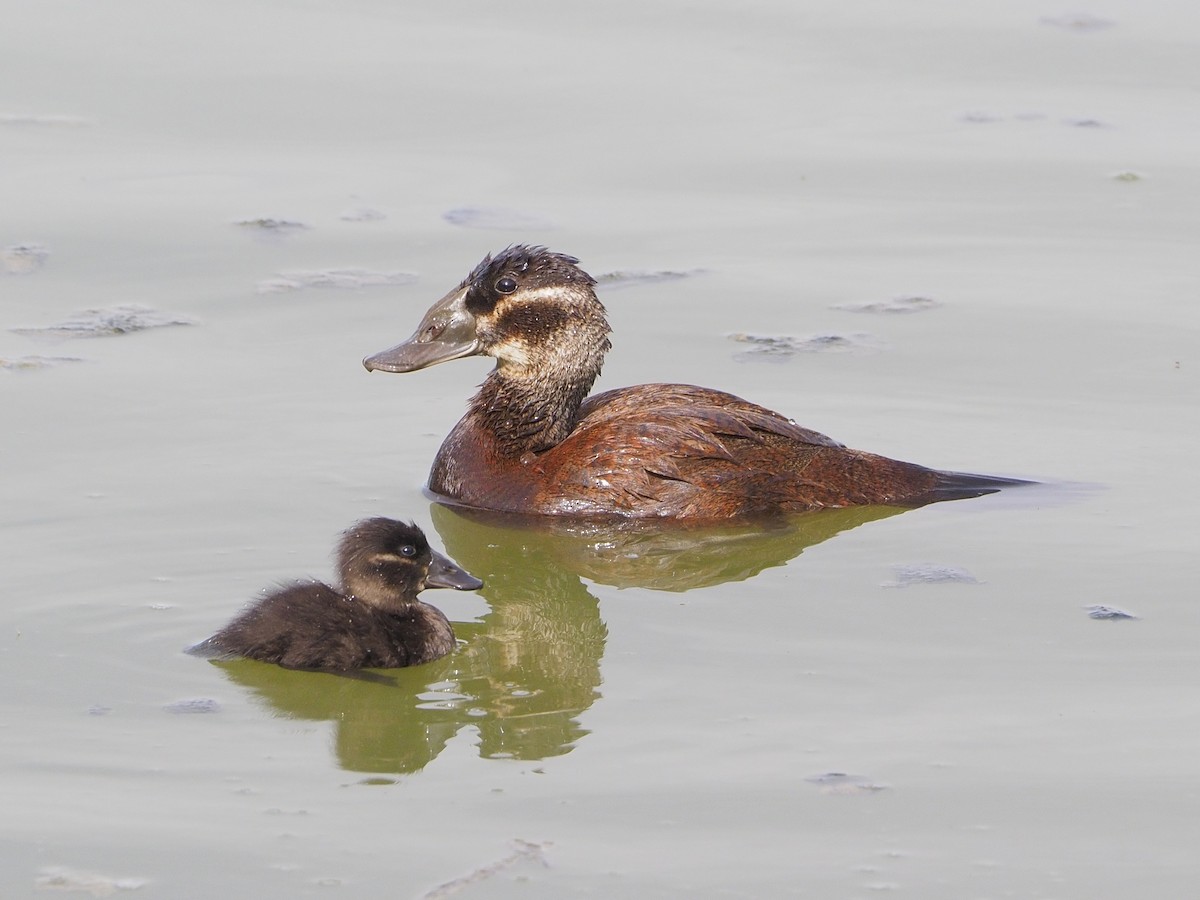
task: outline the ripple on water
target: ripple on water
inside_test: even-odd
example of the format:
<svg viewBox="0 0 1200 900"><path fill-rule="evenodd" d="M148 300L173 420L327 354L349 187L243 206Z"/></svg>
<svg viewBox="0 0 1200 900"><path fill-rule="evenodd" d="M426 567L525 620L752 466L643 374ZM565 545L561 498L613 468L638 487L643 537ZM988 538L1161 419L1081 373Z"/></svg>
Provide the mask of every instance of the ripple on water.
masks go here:
<svg viewBox="0 0 1200 900"><path fill-rule="evenodd" d="M1064 13L1056 16L1045 16L1040 19L1041 24L1060 28L1076 33L1090 33L1107 29L1116 25L1115 21L1087 12Z"/></svg>
<svg viewBox="0 0 1200 900"><path fill-rule="evenodd" d="M554 223L540 215L504 207L460 207L445 212L442 217L449 223L463 227L492 230L550 230L556 227Z"/></svg>
<svg viewBox="0 0 1200 900"><path fill-rule="evenodd" d="M29 127L78 127L89 126L93 124L92 120L84 117L68 115L46 114L1 114L0 119L0 126Z"/></svg>
<svg viewBox="0 0 1200 900"><path fill-rule="evenodd" d="M197 324L195 320L187 317L161 312L142 305L130 304L103 309L84 310L66 321L47 326L21 327L10 329L16 333L34 336L62 338L95 337L127 334L154 328Z"/></svg>
<svg viewBox="0 0 1200 900"><path fill-rule="evenodd" d="M54 367L59 365L85 361L81 358L75 357L61 357L32 355L13 359L0 358L0 371L8 371L21 372L41 370Z"/></svg>
<svg viewBox="0 0 1200 900"><path fill-rule="evenodd" d="M933 298L921 295L901 295L886 300L870 301L856 303L836 304L834 308L854 312L876 314L907 314L923 312L941 307L943 303Z"/></svg>
<svg viewBox="0 0 1200 900"><path fill-rule="evenodd" d="M387 219L387 214L376 208L365 206L354 206L342 212L339 217L342 221L353 222L369 222L382 221Z"/></svg>
<svg viewBox="0 0 1200 900"><path fill-rule="evenodd" d="M257 230L265 233L282 235L310 229L308 225L300 221L271 217L258 217L247 219L239 220L234 223L238 226Z"/></svg>
<svg viewBox="0 0 1200 900"><path fill-rule="evenodd" d="M783 362L798 354L807 353L839 353L874 352L883 348L882 342L872 336L861 333L829 333L803 337L780 335L759 335L744 333L734 333L727 336L733 341L750 345L749 349L737 353L734 358L741 361Z"/></svg>
<svg viewBox="0 0 1200 900"><path fill-rule="evenodd" d="M599 275L596 279L598 284L609 290L636 285L647 284L678 280L703 273L702 268L684 271L666 270L620 270Z"/></svg>
<svg viewBox="0 0 1200 900"><path fill-rule="evenodd" d="M292 292L309 288L334 289L357 289L380 286L394 286L414 283L419 278L416 274L402 271L382 272L356 268L342 268L321 270L282 272L275 278L259 281L256 286L256 292L262 294Z"/></svg>
<svg viewBox="0 0 1200 900"><path fill-rule="evenodd" d="M938 564L900 564L892 567L896 577L895 581L885 582L881 586L899 588L920 584L944 584L948 583L977 584L982 583L967 570L957 567Z"/></svg>
<svg viewBox="0 0 1200 900"><path fill-rule="evenodd" d="M959 120L969 124L990 124L1008 121L1023 123L1057 122L1057 124L1073 128L1090 129L1106 129L1111 125L1093 116L1079 115L1068 116L1055 120L1045 113L1037 112L1019 112L1010 116L985 110L969 110L957 116Z"/></svg>
<svg viewBox="0 0 1200 900"><path fill-rule="evenodd" d="M187 698L173 701L164 705L163 709L169 713L185 715L198 714L209 714L219 712L221 708L219 702L214 699L205 697Z"/></svg>
<svg viewBox="0 0 1200 900"><path fill-rule="evenodd" d="M836 772L829 772L807 777L804 781L817 785L822 793L833 794L857 794L872 793L887 790L888 786L865 776Z"/></svg>
<svg viewBox="0 0 1200 900"><path fill-rule="evenodd" d="M95 897L107 897L118 891L130 891L137 890L150 883L150 879L137 877L123 877L117 878L93 872L82 872L62 867L45 867L34 883L39 890L54 890L89 894Z"/></svg>
<svg viewBox="0 0 1200 900"><path fill-rule="evenodd" d="M493 878L521 862L532 861L544 867L550 867L546 855L546 850L554 845L550 842L534 842L516 838L512 842L512 851L507 855L488 864L482 865L467 874L443 883L422 894L420 900L442 900L455 894L467 887Z"/></svg>
<svg viewBox="0 0 1200 900"><path fill-rule="evenodd" d="M1089 617L1093 619L1114 621L1125 620L1133 620L1141 618L1135 614L1119 608L1107 605L1099 604L1094 604L1083 607L1088 611Z"/></svg>
<svg viewBox="0 0 1200 900"><path fill-rule="evenodd" d="M44 246L37 243L28 242L11 245L0 251L0 266L6 274L15 275L27 275L37 271L43 266L50 253Z"/></svg>

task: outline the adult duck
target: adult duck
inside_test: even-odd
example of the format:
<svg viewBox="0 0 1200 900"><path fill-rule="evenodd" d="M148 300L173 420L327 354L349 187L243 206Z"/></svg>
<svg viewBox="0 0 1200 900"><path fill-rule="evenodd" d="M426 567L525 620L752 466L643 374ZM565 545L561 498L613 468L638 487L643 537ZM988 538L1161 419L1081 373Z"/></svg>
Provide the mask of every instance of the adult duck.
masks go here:
<svg viewBox="0 0 1200 900"><path fill-rule="evenodd" d="M459 285L431 307L410 339L364 360L366 369L405 373L464 356L485 355L497 363L436 456L428 484L431 491L455 502L488 509L550 515L652 517L704 520L857 505L913 506L992 493L1013 480L941 471L852 449L769 410L722 391L683 384L650 384L616 389L587 397L610 346L610 327L595 291L596 281L578 266L578 259L537 246L516 245L483 259Z"/></svg>

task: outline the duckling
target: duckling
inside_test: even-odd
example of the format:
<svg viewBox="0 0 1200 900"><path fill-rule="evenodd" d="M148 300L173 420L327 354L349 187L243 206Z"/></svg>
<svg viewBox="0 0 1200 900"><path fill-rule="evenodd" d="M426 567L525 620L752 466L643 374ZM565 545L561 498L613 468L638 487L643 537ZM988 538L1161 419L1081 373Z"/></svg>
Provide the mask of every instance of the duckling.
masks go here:
<svg viewBox="0 0 1200 900"><path fill-rule="evenodd" d="M363 360L367 370L407 373L462 356L486 355L497 363L436 455L428 483L429 490L457 503L488 509L549 515L647 517L709 520L856 505L917 506L936 501L976 497L1019 482L1008 479L941 471L852 449L772 411L722 391L684 384L647 384L588 395L610 347L610 326L594 288L597 281L578 266L579 259L538 246L516 245L484 258L457 287L431 307L409 340Z"/></svg>
<svg viewBox="0 0 1200 900"><path fill-rule="evenodd" d="M293 583L266 594L214 635L187 650L193 654L217 658L245 657L293 668L343 672L366 668L396 668L428 662L448 654L456 645L452 627L441 611L416 599L424 588L478 589L483 583L431 548L417 525L379 517L361 521L345 532L338 549L339 589L316 581Z"/></svg>

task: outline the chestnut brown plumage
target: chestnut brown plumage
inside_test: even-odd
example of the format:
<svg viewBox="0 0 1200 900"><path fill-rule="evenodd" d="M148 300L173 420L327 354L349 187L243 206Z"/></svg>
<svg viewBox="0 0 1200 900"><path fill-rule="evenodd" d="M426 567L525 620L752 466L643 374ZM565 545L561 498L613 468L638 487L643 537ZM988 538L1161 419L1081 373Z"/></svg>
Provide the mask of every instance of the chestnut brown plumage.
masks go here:
<svg viewBox="0 0 1200 900"><path fill-rule="evenodd" d="M367 369L406 373L461 356L484 355L496 358L496 366L438 452L429 479L430 490L462 504L489 509L553 515L655 517L713 519L868 504L906 506L979 496L1019 482L1010 479L940 471L852 449L771 411L724 392L685 384L652 384L615 389L587 398L609 347L610 329L592 277L577 266L577 259L539 247L514 246L483 260L459 286L428 310L414 335L402 344L363 360Z"/></svg>

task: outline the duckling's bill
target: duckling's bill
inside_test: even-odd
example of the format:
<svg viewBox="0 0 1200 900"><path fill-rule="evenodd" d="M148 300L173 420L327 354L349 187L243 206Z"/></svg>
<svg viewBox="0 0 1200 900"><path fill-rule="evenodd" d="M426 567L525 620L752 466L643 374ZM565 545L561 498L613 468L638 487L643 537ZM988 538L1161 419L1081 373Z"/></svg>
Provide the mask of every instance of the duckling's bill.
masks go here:
<svg viewBox="0 0 1200 900"><path fill-rule="evenodd" d="M475 590L483 587L483 581L472 575L441 554L431 550L432 558L425 581L425 588L450 588L458 590Z"/></svg>

